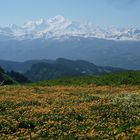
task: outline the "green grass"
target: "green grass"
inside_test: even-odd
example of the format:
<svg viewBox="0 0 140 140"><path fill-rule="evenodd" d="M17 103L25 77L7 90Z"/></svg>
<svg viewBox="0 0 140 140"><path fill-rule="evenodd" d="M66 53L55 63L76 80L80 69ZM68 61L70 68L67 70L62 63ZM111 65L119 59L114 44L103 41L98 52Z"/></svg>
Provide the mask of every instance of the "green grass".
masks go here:
<svg viewBox="0 0 140 140"><path fill-rule="evenodd" d="M80 86L93 84L101 86L106 85L118 86L121 85L140 85L140 71L128 71L126 72L112 73L100 76L89 76L77 77L73 77L69 78L71 77L62 78L54 80L42 81L35 83L30 84L30 85L34 86L32 85L51 86L59 85L70 86Z"/></svg>

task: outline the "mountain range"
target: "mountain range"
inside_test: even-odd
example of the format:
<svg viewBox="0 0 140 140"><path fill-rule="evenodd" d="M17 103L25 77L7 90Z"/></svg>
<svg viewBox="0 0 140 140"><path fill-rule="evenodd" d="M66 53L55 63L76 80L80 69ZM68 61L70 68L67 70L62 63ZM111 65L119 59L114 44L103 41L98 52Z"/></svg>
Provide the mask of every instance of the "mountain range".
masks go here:
<svg viewBox="0 0 140 140"><path fill-rule="evenodd" d="M56 59L61 57L74 60L79 59L85 60L96 64L97 65L107 66L120 67L125 69L129 69L138 70L140 69L140 29L136 28L117 28L113 27L109 28L103 28L96 26L92 23L83 23L72 21L62 16L57 16L47 20L42 19L35 21L29 21L20 26L12 24L4 27L0 27L0 59L7 60L16 61L20 61L48 59Z"/></svg>
<svg viewBox="0 0 140 140"><path fill-rule="evenodd" d="M105 39L112 40L135 40L139 41L140 39L140 29L136 28L114 28L116 27L102 28L97 26L92 23L88 22L83 23L72 21L60 15L59 15L55 17L47 20L43 19L40 19L36 21L29 21L25 23L21 26L15 25L17 24L12 24L2 27L0 27L0 40L6 41L7 40L17 40L36 39L42 38L45 39L49 39L49 38L61 40L67 39L70 37L77 37L90 38L88 37L94 38L92 37Z"/></svg>

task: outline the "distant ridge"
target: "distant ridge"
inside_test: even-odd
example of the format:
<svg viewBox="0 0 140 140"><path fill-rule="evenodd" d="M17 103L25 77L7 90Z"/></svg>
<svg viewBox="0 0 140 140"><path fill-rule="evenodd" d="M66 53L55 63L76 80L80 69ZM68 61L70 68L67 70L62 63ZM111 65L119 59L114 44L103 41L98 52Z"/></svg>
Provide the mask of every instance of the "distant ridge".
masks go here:
<svg viewBox="0 0 140 140"><path fill-rule="evenodd" d="M55 79L63 77L72 77L92 75L100 75L112 72L124 71L124 70L120 68L106 67L96 66L95 64L82 60L70 60L62 58L59 58L55 60L57 61L52 61L37 63L32 65L31 69L26 72L25 71L25 76L30 79L29 80L33 81L37 81L46 80Z"/></svg>
<svg viewBox="0 0 140 140"><path fill-rule="evenodd" d="M124 69L112 67L102 66L98 66L90 62L83 60L71 60L63 58L59 58L55 60L48 60L44 59L40 60L33 60L22 62L17 62L4 60L0 60L0 65L6 72L15 71L24 74L29 80L34 81L46 80L50 79L54 79L62 77L80 76L89 75L100 75L112 72L124 71Z"/></svg>

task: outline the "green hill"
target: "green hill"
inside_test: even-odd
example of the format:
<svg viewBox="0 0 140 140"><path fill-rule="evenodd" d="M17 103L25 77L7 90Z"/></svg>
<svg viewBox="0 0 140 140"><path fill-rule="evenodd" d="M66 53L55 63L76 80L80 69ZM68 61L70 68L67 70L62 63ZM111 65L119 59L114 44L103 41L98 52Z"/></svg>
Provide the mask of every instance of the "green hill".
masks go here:
<svg viewBox="0 0 140 140"><path fill-rule="evenodd" d="M0 66L0 85L8 84L12 84L17 82L15 80L14 82L14 78L13 80L9 75L7 75L4 71Z"/></svg>
<svg viewBox="0 0 140 140"><path fill-rule="evenodd" d="M70 85L74 86L72 85L78 86L94 84L97 85L112 85L116 86L123 85L140 85L140 71L128 71L126 72L120 72L107 74L99 76L84 76L80 77L66 78L61 78L56 80L52 80L44 81L36 83L34 84L43 85L41 86L46 85L52 86L57 85L66 85L70 86Z"/></svg>
<svg viewBox="0 0 140 140"><path fill-rule="evenodd" d="M56 79L64 77L72 77L83 76L87 76L100 75L112 72L124 71L123 69L117 68L107 67L103 67L95 65L92 63L82 60L71 60L60 58L58 59L56 59L56 61L47 62L41 63L39 63L32 65L31 69L25 73L25 76L31 80L32 81L38 81L47 80Z"/></svg>
<svg viewBox="0 0 140 140"><path fill-rule="evenodd" d="M6 73L0 66L0 85L7 85L11 84L24 83L28 83L29 81L26 77L19 73L13 71Z"/></svg>

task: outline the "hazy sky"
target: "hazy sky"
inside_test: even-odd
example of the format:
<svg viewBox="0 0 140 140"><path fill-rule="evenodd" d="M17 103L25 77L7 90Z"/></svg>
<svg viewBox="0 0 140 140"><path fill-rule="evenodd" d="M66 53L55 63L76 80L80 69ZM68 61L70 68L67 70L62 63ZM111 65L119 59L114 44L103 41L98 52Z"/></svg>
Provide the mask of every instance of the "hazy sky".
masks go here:
<svg viewBox="0 0 140 140"><path fill-rule="evenodd" d="M87 21L92 22L96 25L103 26L122 26L120 27L127 26L135 26L140 27L140 0L0 0L0 25L11 24L9 23L23 24L25 21L30 20L36 20L42 18L47 19L53 17L57 15L62 15L65 17L75 21Z"/></svg>

